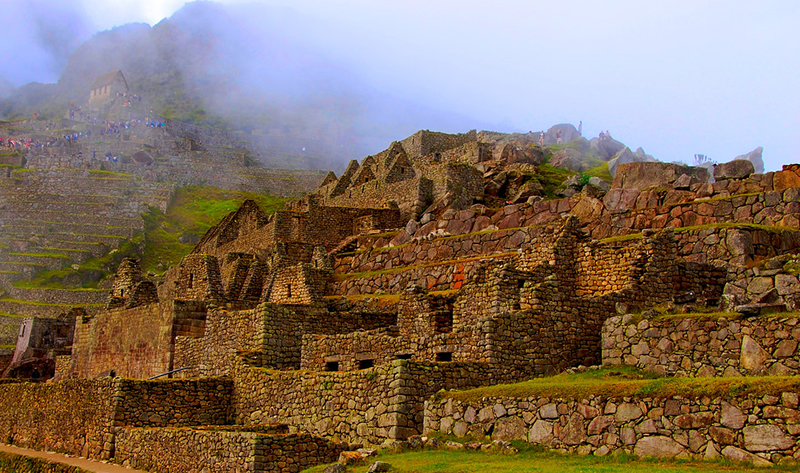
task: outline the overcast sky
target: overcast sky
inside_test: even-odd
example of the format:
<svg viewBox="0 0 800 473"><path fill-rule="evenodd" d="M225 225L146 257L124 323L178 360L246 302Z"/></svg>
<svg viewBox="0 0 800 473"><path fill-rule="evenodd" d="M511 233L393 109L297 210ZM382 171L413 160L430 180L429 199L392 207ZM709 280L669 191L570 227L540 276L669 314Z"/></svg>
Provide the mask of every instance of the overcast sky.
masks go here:
<svg viewBox="0 0 800 473"><path fill-rule="evenodd" d="M406 0L400 1L360 0L293 1L261 0L263 4L287 6L321 27L305 33L311 42L327 44L331 55L351 65L373 88L502 127L501 131L536 131L561 122L583 123L584 136L591 137L604 129L633 149L640 146L658 159L690 161L694 153L704 153L720 163L763 145L766 170L777 170L783 164L800 161L799 81L800 73L800 1L646 0L547 0ZM138 20L153 25L182 6L185 1L163 0L0 0L4 12L22 12L15 24L26 24L25 8L61 12L53 24L21 29L12 44L7 33L0 41L0 54L27 65L19 50L26 34L64 36L63 49L99 30ZM26 57L38 60L14 71L5 60L1 73L17 85L31 80L56 81L61 51L49 45L49 55L38 59L36 48L25 50ZM237 0L221 0L221 3L245 3ZM422 122L415 128L432 128Z"/></svg>

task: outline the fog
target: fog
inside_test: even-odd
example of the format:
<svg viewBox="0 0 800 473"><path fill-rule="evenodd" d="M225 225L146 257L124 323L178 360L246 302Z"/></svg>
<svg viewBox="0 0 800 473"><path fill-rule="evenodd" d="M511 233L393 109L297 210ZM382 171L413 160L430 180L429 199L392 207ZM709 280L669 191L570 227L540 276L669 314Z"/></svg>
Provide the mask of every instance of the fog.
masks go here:
<svg viewBox="0 0 800 473"><path fill-rule="evenodd" d="M556 123L583 121L584 136L591 137L604 129L634 149L640 146L660 160L688 160L700 152L721 163L763 145L767 171L797 160L800 98L795 85L800 69L795 47L800 43L800 3L792 1L724 1L718 0L559 2L497 0L493 1L275 1L247 2L223 1L226 13L196 26L220 41L208 45L209 57L194 58L183 72L185 80L211 76L238 84L238 93L205 97L212 109L241 111L258 98L267 100L273 119L298 122L327 134L316 138L343 149L339 160L375 151L417 129L457 132L479 127L511 132L545 129ZM14 67L3 66L0 74L17 86L32 81L55 82L65 65L65 56L96 31L139 20L154 26L183 6L180 1L83 1L75 2L15 2L7 6L15 18L0 43L0 52ZM191 67L216 67L201 74Z"/></svg>

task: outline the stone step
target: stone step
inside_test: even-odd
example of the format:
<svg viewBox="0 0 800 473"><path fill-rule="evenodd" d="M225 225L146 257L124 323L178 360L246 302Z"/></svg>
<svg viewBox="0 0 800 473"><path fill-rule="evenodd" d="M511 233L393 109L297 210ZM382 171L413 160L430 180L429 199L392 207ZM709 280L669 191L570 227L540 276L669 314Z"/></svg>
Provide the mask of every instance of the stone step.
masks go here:
<svg viewBox="0 0 800 473"><path fill-rule="evenodd" d="M45 227L53 224L66 223L75 223L79 222L85 225L110 225L126 227L138 227L143 228L143 220L136 214L129 214L137 216L126 216L110 215L91 213L72 213L44 210L36 211L34 216L33 211L26 212L22 211L10 211L0 212L0 219L7 220L30 220L41 223L39 224Z"/></svg>

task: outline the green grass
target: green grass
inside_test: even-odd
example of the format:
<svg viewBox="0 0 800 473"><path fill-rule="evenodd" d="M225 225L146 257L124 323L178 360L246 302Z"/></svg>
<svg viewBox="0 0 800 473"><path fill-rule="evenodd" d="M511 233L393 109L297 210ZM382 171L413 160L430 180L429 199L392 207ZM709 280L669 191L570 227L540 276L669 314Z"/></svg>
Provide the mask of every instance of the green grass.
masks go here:
<svg viewBox="0 0 800 473"><path fill-rule="evenodd" d="M563 373L555 376L540 378L519 383L498 385L463 391L451 391L439 393L439 398L449 398L469 402L475 402L487 397L507 397L516 398L539 397L583 399L593 395L619 398L636 396L661 398L675 396L682 396L686 398L714 397L728 395L742 396L749 395L779 394L783 392L795 392L800 390L800 377L764 377L702 378L660 378L632 367L620 366L587 371L583 373L573 374Z"/></svg>
<svg viewBox="0 0 800 473"><path fill-rule="evenodd" d="M531 177L537 180L542 186L546 196L551 198L555 196L556 191L566 179L573 175L574 172L565 169L557 168L548 164L542 164L537 167L537 172Z"/></svg>
<svg viewBox="0 0 800 473"><path fill-rule="evenodd" d="M49 303L38 301L24 300L20 299L8 298L0 298L0 302L5 302L21 304L28 305L40 306L55 307L73 307L77 304L67 303ZM90 307L100 307L105 304L82 304L83 306Z"/></svg>
<svg viewBox="0 0 800 473"><path fill-rule="evenodd" d="M112 176L125 177L133 177L133 175L128 173L122 173L103 170L89 170L89 174L100 175Z"/></svg>
<svg viewBox="0 0 800 473"><path fill-rule="evenodd" d="M333 278L334 281L340 281L354 279L358 279L380 275L393 274L406 271L425 268L463 263L496 258L507 258L517 255L516 251L504 253L492 254L453 260L438 261L424 264L398 267L388 269L364 272L357 273L335 274Z"/></svg>
<svg viewBox="0 0 800 473"><path fill-rule="evenodd" d="M764 225L749 223L726 222L716 223L692 226L680 227L675 227L671 229L676 233L689 232L697 232L710 229L746 228L765 231L777 234L786 231L798 232L798 229L789 227ZM640 233L631 233L633 234L621 235L598 240L602 243L615 243L639 239L644 236Z"/></svg>
<svg viewBox="0 0 800 473"><path fill-rule="evenodd" d="M68 256L60 253L31 252L30 253L22 252L10 252L9 255L16 256L36 257L55 258L68 258Z"/></svg>
<svg viewBox="0 0 800 473"><path fill-rule="evenodd" d="M614 473L647 473L732 472L797 471L797 465L781 465L765 469L723 460L709 461L638 459L626 454L620 454L603 457L563 454L533 446L527 447L513 442L522 451L514 455L507 455L468 451L427 450L392 454L383 452L377 456L367 460L367 465L376 460L388 463L392 466L391 472L418 473ZM320 465L304 471L308 473L322 473L326 465ZM347 469L349 471L366 471L367 466Z"/></svg>
<svg viewBox="0 0 800 473"><path fill-rule="evenodd" d="M195 245L190 243L182 243L178 240L184 235L193 235L201 237L224 217L235 210L247 199L255 200L268 215L282 207L286 199L268 195L245 192L232 191L206 187L190 186L178 190L172 203L166 213L154 208L144 215L145 223L146 243L142 257L142 267L144 271L163 272L167 267L176 265Z"/></svg>

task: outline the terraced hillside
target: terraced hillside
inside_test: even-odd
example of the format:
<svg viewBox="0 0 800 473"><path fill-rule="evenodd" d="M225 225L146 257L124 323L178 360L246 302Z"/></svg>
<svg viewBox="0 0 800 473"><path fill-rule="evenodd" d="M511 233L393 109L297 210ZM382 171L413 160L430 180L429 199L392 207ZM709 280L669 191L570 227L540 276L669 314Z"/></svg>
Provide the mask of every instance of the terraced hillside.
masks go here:
<svg viewBox="0 0 800 473"><path fill-rule="evenodd" d="M95 288L98 275L80 268L65 285L31 287L25 283L43 271L77 268L88 260L108 259L110 253L123 247L125 252L141 253L144 246L145 212L166 212L178 188L189 185L206 186L234 191L285 196L298 196L313 189L321 181L322 173L315 171L300 171L263 168L236 136L212 129L204 129L147 115L144 105L125 106L120 99L109 106L107 119L101 121L79 112L71 118L53 119L33 118L0 124L0 136L6 141L0 151L0 252L0 346L12 344L21 317L36 316L55 317L76 305L84 305L91 311L102 306L108 290Z"/></svg>

